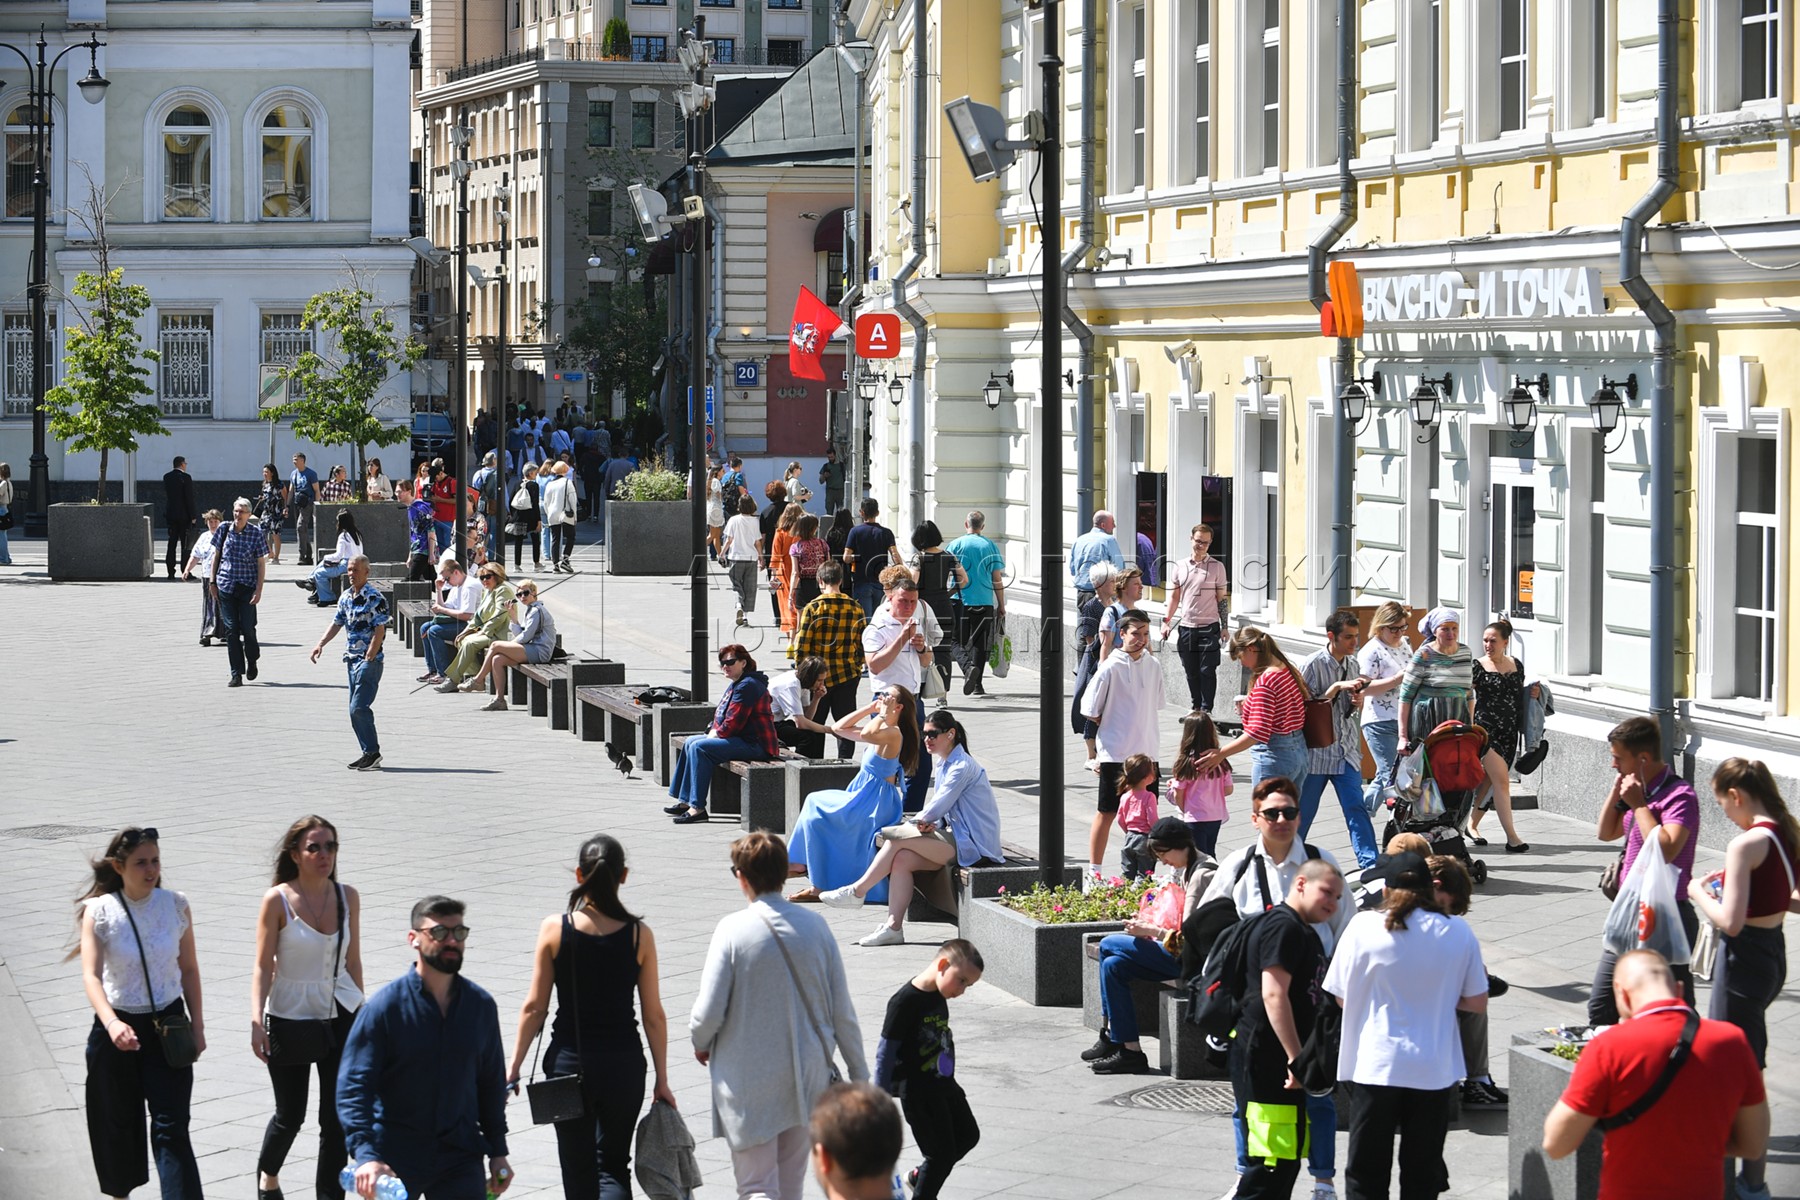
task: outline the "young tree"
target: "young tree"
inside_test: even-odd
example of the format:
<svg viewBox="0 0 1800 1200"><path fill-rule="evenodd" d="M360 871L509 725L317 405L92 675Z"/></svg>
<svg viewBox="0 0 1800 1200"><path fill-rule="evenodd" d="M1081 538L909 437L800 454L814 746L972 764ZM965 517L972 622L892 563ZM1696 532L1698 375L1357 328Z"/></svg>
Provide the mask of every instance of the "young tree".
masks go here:
<svg viewBox="0 0 1800 1200"><path fill-rule="evenodd" d="M393 374L410 370L424 357L425 347L410 335L398 336L393 318L353 281L352 285L312 296L302 314L303 325L330 335L333 353L330 357L309 349L281 369L282 379L299 386L301 396L266 411L270 420L292 419L295 434L324 446L350 446L353 462L352 479L364 479L364 446L391 446L409 439L410 424L385 422L375 411L380 388Z"/></svg>

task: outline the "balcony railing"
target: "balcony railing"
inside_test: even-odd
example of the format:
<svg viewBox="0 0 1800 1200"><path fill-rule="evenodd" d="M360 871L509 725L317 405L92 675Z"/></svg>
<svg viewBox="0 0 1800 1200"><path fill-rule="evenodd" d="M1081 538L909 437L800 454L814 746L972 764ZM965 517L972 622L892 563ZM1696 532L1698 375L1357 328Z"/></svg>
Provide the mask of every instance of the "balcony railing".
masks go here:
<svg viewBox="0 0 1800 1200"><path fill-rule="evenodd" d="M526 50L510 52L449 69L444 75L444 83L450 83L526 63L557 60L591 62L609 61L675 63L679 61L676 49L673 44L662 50L638 48L623 58L616 59L604 54L599 41L571 39L564 41L555 41ZM747 66L798 67L804 65L819 50L809 46L760 47L737 45L729 59L716 59L712 66L719 68Z"/></svg>
<svg viewBox="0 0 1800 1200"><path fill-rule="evenodd" d="M525 63L544 61L545 54L543 45L526 50L516 51L449 69L445 75L445 82L450 83Z"/></svg>

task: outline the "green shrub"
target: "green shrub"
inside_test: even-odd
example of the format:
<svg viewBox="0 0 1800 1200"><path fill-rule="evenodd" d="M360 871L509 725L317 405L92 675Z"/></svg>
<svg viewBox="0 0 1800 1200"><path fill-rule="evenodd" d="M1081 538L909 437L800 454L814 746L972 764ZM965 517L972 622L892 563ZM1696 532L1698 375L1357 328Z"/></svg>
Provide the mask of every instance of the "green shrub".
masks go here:
<svg viewBox="0 0 1800 1200"><path fill-rule="evenodd" d="M661 458L648 459L639 469L624 477L615 490L615 498L630 501L681 501L688 498L687 478L667 467Z"/></svg>
<svg viewBox="0 0 1800 1200"><path fill-rule="evenodd" d="M608 19L603 29L601 48L603 55L609 58L629 58L632 50L630 28L627 21L617 18Z"/></svg>
<svg viewBox="0 0 1800 1200"><path fill-rule="evenodd" d="M1135 918L1144 895L1155 887L1151 880L1127 882L1115 878L1083 894L1079 882L1047 889L1040 881L1028 892L1007 894L1003 888L997 899L1005 906L1044 923L1117 922Z"/></svg>

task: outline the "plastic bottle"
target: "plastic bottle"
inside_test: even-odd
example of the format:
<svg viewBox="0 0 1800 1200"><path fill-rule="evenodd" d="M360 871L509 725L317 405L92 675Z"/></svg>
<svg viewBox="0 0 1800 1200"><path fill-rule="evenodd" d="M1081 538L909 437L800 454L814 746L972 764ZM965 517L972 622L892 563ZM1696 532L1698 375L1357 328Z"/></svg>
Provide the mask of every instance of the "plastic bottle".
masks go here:
<svg viewBox="0 0 1800 1200"><path fill-rule="evenodd" d="M375 1193L376 1200L408 1200L408 1192L399 1177L390 1175L377 1178ZM338 1178L345 1193L356 1194L354 1167L345 1167Z"/></svg>

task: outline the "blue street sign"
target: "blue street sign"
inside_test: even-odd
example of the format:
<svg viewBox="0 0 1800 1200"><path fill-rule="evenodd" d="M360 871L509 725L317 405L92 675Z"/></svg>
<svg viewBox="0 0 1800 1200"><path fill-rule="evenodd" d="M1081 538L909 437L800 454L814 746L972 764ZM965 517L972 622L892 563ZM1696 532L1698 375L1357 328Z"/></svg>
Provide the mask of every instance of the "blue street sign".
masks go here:
<svg viewBox="0 0 1800 1200"><path fill-rule="evenodd" d="M705 423L710 426L714 423L714 389L712 385L708 385L705 390ZM687 412L689 421L693 421L693 390L691 386L687 390Z"/></svg>
<svg viewBox="0 0 1800 1200"><path fill-rule="evenodd" d="M734 363L734 381L737 386L746 387L754 387L759 386L760 372L759 364L753 361L746 361Z"/></svg>

